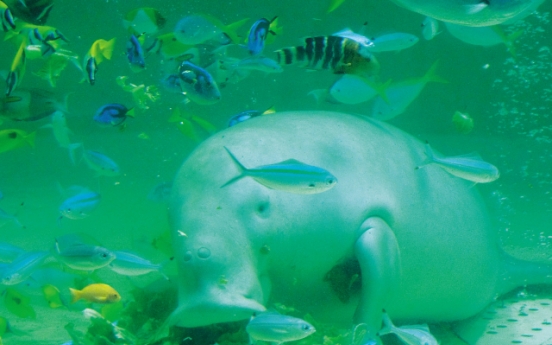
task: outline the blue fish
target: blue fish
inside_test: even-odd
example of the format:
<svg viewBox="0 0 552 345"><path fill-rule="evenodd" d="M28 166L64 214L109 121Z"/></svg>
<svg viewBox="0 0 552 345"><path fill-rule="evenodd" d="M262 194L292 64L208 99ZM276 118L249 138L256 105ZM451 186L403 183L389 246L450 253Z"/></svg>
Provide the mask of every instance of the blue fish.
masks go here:
<svg viewBox="0 0 552 345"><path fill-rule="evenodd" d="M179 68L180 83L182 90L190 100L203 105L216 103L216 102L220 101L221 97L220 91L216 82L209 72L202 68L188 61L183 61Z"/></svg>
<svg viewBox="0 0 552 345"><path fill-rule="evenodd" d="M273 108L273 107L270 108L264 111L254 110L246 110L239 113L235 115L229 120L228 127L231 127L237 124L258 116L266 114L270 114L275 112Z"/></svg>
<svg viewBox="0 0 552 345"><path fill-rule="evenodd" d="M130 64L132 71L136 72L140 71L145 68L145 63L144 52L138 38L133 34L127 43L127 57Z"/></svg>
<svg viewBox="0 0 552 345"><path fill-rule="evenodd" d="M14 18L10 10L7 6L7 5L0 1L0 23L1 21L3 31L6 32L12 30L16 27Z"/></svg>
<svg viewBox="0 0 552 345"><path fill-rule="evenodd" d="M97 172L97 175L112 176L116 176L120 174L120 170L116 162L115 162L110 158L103 154L99 152L90 150L85 150L84 155L84 159L89 167Z"/></svg>
<svg viewBox="0 0 552 345"><path fill-rule="evenodd" d="M60 219L64 217L72 220L82 219L88 217L92 211L96 209L101 198L100 194L92 191L84 187L74 186L70 187L70 189L75 194L63 201L59 207Z"/></svg>
<svg viewBox="0 0 552 345"><path fill-rule="evenodd" d="M265 18L262 18L256 21L252 26L249 33L247 45L249 51L251 55L257 55L261 54L264 48L266 39L269 33L276 35L276 33L270 29L271 24L275 21L277 17L275 17L270 21Z"/></svg>
<svg viewBox="0 0 552 345"><path fill-rule="evenodd" d="M97 65L96 60L94 57L90 57L86 62L85 66L86 74L88 78L90 84L93 85L95 84L95 77L97 70Z"/></svg>
<svg viewBox="0 0 552 345"><path fill-rule="evenodd" d="M110 103L112 104L107 104L99 108L93 118L93 120L102 125L111 126L118 126L122 124L128 116L134 117L134 108L128 109L125 105L118 103Z"/></svg>
<svg viewBox="0 0 552 345"><path fill-rule="evenodd" d="M28 252L22 254L11 263L4 268L0 276L0 283L6 285L15 285L25 280L39 267L46 261L50 254L46 251L34 251Z"/></svg>

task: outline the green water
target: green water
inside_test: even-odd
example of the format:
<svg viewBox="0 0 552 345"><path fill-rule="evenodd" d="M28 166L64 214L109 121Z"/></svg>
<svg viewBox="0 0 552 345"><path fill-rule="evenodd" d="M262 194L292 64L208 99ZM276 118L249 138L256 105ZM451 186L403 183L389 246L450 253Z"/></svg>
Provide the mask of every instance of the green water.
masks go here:
<svg viewBox="0 0 552 345"><path fill-rule="evenodd" d="M72 164L66 150L59 147L50 130L40 128L50 122L48 118L33 122L4 122L0 129L18 129L37 132L35 148L25 147L0 154L0 190L4 195L0 208L17 216L24 228L8 223L0 228L0 241L16 245L26 250L49 250L58 236L78 232L92 235L104 246L114 250L142 248L169 229L166 206L146 198L152 188L162 182L171 181L180 165L198 143L184 135L168 120L174 107L179 106L223 129L231 116L247 109L265 109L273 106L277 111L314 109L369 114L371 103L355 105L318 104L307 92L328 87L337 79L330 71L309 72L297 67L286 67L283 73L266 75L254 72L246 79L221 89L222 101L212 105L182 104L179 97L164 90L159 82L168 68L162 57L152 55L147 58L145 72L131 72L125 54L128 33L121 24L124 14L137 7L155 7L167 18L167 24L159 33L170 32L180 18L191 13L209 14L226 23L251 18L238 33L245 37L250 24L259 18L277 16L285 32L266 48L267 53L280 48L300 44L304 37L332 34L346 27L357 30L366 22L369 36L399 31L418 35L421 39L414 47L397 53L391 52L378 54L381 80L397 80L422 76L433 62L440 61L437 72L448 84L429 84L405 112L389 122L449 155L477 152L500 169L501 179L489 184L476 186L489 204L502 243L509 253L521 258L546 261L552 254L550 243L552 238L551 145L552 66L550 21L551 1L546 2L537 12L515 26L506 28L507 32L523 31L515 43L516 55L512 56L503 45L484 47L468 45L452 37L441 24L441 34L429 42L421 38L422 16L399 7L386 0L368 1L348 0L334 12L326 14L329 1L245 1L84 1L56 0L47 24L60 29L71 42L65 47L82 57L96 39L117 39L112 60L100 64L94 87L81 81L82 74L70 65L63 71L55 88L33 74L41 68L42 60L29 60L21 88L36 87L51 90L58 95L69 94L67 124L73 133L71 140L108 155L120 165L121 176L98 176L81 161ZM42 344L60 344L70 339L63 326L71 320L83 330L87 324L79 312L47 308L38 291L32 298L38 311L36 319L20 319L0 305L0 314L28 333L19 337L11 335L4 340L5 344L37 344L33 329L46 338ZM100 106L114 101L134 107L133 96L119 87L114 79L126 75L133 84L159 85L161 97L144 110L138 109L135 119L128 119L126 128L101 128L91 118ZM58 208L63 199L58 186L66 187L77 184L101 192L101 203L91 216L81 220L59 219ZM160 277L152 274L129 281L109 272L100 271L99 277L119 290L125 298L135 286L144 286ZM455 110L469 113L476 123L470 134L459 134L451 121ZM11 42L0 42L0 70L9 70L16 48ZM162 252L149 248L149 259L158 262L168 257Z"/></svg>

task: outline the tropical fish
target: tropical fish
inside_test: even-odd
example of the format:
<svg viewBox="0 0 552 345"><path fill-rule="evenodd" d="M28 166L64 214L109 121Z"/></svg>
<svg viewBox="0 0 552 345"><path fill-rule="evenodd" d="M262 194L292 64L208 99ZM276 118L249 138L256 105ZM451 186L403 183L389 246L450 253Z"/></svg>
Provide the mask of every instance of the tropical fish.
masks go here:
<svg viewBox="0 0 552 345"><path fill-rule="evenodd" d="M474 126L474 122L472 117L469 114L456 111L453 116L452 120L455 127L457 131L463 134L467 134L471 132Z"/></svg>
<svg viewBox="0 0 552 345"><path fill-rule="evenodd" d="M247 43L247 47L251 55L257 55L261 54L264 49L265 43L269 34L276 35L281 33L281 28L278 28L278 32L276 32L277 28L277 18L279 17L275 17L270 21L265 18L262 18L256 21L252 26L249 32Z"/></svg>
<svg viewBox="0 0 552 345"><path fill-rule="evenodd" d="M298 194L314 194L324 192L334 187L337 183L337 178L324 169L318 167L305 164L296 160L292 159L277 163L248 169L243 166L230 151L228 148L224 147L234 163L239 170L241 174L227 181L221 188L233 183L245 177L250 176L259 183L268 188Z"/></svg>
<svg viewBox="0 0 552 345"><path fill-rule="evenodd" d="M79 186L72 186L68 188L68 192L71 196L64 200L59 207L60 219L64 217L72 220L82 219L90 216L90 213L96 209L101 199L101 195L86 188Z"/></svg>
<svg viewBox="0 0 552 345"><path fill-rule="evenodd" d="M6 32L10 30L15 29L16 25L12 14L10 10L6 4L4 2L0 1L0 22L2 26L3 31Z"/></svg>
<svg viewBox="0 0 552 345"><path fill-rule="evenodd" d="M284 48L276 51L278 64L298 64L309 69L331 69L334 73L339 74L347 73L350 74L374 75L379 69L379 64L365 45L359 43L355 40L339 36L321 36L305 38L305 46L300 46Z"/></svg>
<svg viewBox="0 0 552 345"><path fill-rule="evenodd" d="M508 50L513 55L515 55L515 46L514 44L515 40L519 38L523 32L523 30L519 30L514 32L509 35L505 33L500 25L479 27L474 27L466 26L445 22L448 32L456 38L466 43L474 45L485 46L492 46L500 44L504 44Z"/></svg>
<svg viewBox="0 0 552 345"><path fill-rule="evenodd" d="M120 170L118 165L112 159L101 153L96 151L89 150L85 150L83 157L88 166L97 173L98 176L102 175L105 176L116 176L120 174Z"/></svg>
<svg viewBox="0 0 552 345"><path fill-rule="evenodd" d="M182 18L177 24L174 30L174 37L181 43L187 45L195 45L209 41L213 41L218 44L238 43L239 39L236 30L249 20L246 18L226 26L216 18L206 15L192 14Z"/></svg>
<svg viewBox="0 0 552 345"><path fill-rule="evenodd" d="M47 127L51 128L55 138L59 146L68 150L71 162L75 163L75 158L74 151L78 148L82 146L82 143L72 143L68 136L73 133L71 132L66 123L66 118L64 112L58 110L52 114L52 119L51 124L43 126L43 128Z"/></svg>
<svg viewBox="0 0 552 345"><path fill-rule="evenodd" d="M134 117L135 113L133 108L129 109L124 105L119 103L113 103L104 105L97 110L93 118L98 124L109 126L119 126L125 121L127 117Z"/></svg>
<svg viewBox="0 0 552 345"><path fill-rule="evenodd" d="M131 83L127 83L128 76L120 76L116 78L117 84L125 91L130 92L132 95L137 107L141 109L149 109L148 103L157 101L159 99L160 95L158 91L157 86L153 85L147 86L143 84L138 85Z"/></svg>
<svg viewBox="0 0 552 345"><path fill-rule="evenodd" d="M422 27L422 36L427 40L432 40L436 35L440 33L439 30L439 24L438 20L428 16L426 16L423 21L421 25Z"/></svg>
<svg viewBox="0 0 552 345"><path fill-rule="evenodd" d="M18 32L17 36L15 36L17 42L21 41L24 44L28 59L34 59L46 57L51 55L59 49L63 43L68 43L67 39L57 28L49 26L39 26L22 22L18 22L15 30L6 37L6 39L12 39L14 33Z"/></svg>
<svg viewBox="0 0 552 345"><path fill-rule="evenodd" d="M417 98L424 88L427 83L432 82L447 83L447 81L435 74L435 72L438 66L438 61L435 61L425 75L420 78L410 79L392 84L385 88L385 93L387 100L380 96L376 98L373 104L371 116L380 120L389 120L404 112L409 105Z"/></svg>
<svg viewBox="0 0 552 345"><path fill-rule="evenodd" d="M127 58L133 71L136 72L143 70L145 67L145 61L144 52L141 44L138 38L133 34L132 34L127 44Z"/></svg>
<svg viewBox="0 0 552 345"><path fill-rule="evenodd" d="M36 318L36 313L34 309L31 304L31 300L29 296L23 293L12 287L8 287L5 291L4 296L4 304L7 310L15 315L22 318Z"/></svg>
<svg viewBox="0 0 552 345"><path fill-rule="evenodd" d="M153 34L165 26L166 20L159 11L153 8L143 7L132 10L126 14L123 21L123 25L132 33L137 35L148 34Z"/></svg>
<svg viewBox="0 0 552 345"><path fill-rule="evenodd" d="M403 33L397 32L376 37L372 39L373 45L368 48L371 52L373 52L399 51L411 47L416 44L419 40L417 36L407 33Z"/></svg>
<svg viewBox="0 0 552 345"><path fill-rule="evenodd" d="M15 56L13 61L9 72L6 79L7 88L6 92L6 96L10 96L11 94L16 88L20 83L25 72L26 60L25 46L26 46L24 42L22 42Z"/></svg>
<svg viewBox="0 0 552 345"><path fill-rule="evenodd" d="M46 22L51 11L53 7L53 0L7 0L5 1L13 12L14 16L19 19L25 22L30 23L37 25L44 25Z"/></svg>
<svg viewBox="0 0 552 345"><path fill-rule="evenodd" d="M392 323L387 313L384 311L383 315L383 319L384 327L378 333L378 335L383 335L391 333L395 334L401 341L408 345L439 345L438 341L432 335L427 324L417 325L409 325L397 327Z"/></svg>
<svg viewBox="0 0 552 345"><path fill-rule="evenodd" d="M359 104L367 101L378 95L386 99L385 89L391 84L390 80L386 83L381 83L355 75L345 74L330 87L329 94L337 102L345 104Z"/></svg>
<svg viewBox="0 0 552 345"><path fill-rule="evenodd" d="M65 304L62 300L60 291L55 285L51 284L46 284L41 287L41 289L44 297L50 308L54 308L53 309L65 306Z"/></svg>
<svg viewBox="0 0 552 345"><path fill-rule="evenodd" d="M157 54L161 54L164 58L174 58L179 57L183 55L192 48L192 46L183 44L179 42L176 38L174 33L170 32L156 37L153 40L153 42L149 43L145 50L147 54L152 52Z"/></svg>
<svg viewBox="0 0 552 345"><path fill-rule="evenodd" d="M2 209L0 209L0 227L4 226L5 225L9 222L13 222L17 227L23 228L24 226L23 225L16 216L17 215L8 213ZM1 245L0 247L0 252L2 251ZM0 253L0 258L2 256Z"/></svg>
<svg viewBox="0 0 552 345"><path fill-rule="evenodd" d="M28 89L22 88L14 91L11 95L0 99L0 116L15 121L35 121L51 115L57 111L66 111L67 94L62 100L57 98L55 94L50 91L42 89L34 88Z"/></svg>
<svg viewBox="0 0 552 345"><path fill-rule="evenodd" d="M36 132L28 133L24 131L16 129L5 129L0 131L0 153L15 149L23 146L28 145L34 148L34 144Z"/></svg>
<svg viewBox="0 0 552 345"><path fill-rule="evenodd" d="M70 288L70 292L72 297L71 303L74 303L82 299L92 303L115 303L121 300L121 296L115 289L110 286L106 284L91 284L80 290Z"/></svg>
<svg viewBox="0 0 552 345"><path fill-rule="evenodd" d="M162 275L167 279L166 275L162 272L163 268L163 264L155 264L150 261L135 254L130 252L124 251L114 251L116 258L109 264L109 268L115 272L127 276L134 276L143 275L154 271L158 272Z"/></svg>
<svg viewBox="0 0 552 345"><path fill-rule="evenodd" d="M25 250L23 249L8 243L2 242L0 242L0 262L11 262L17 258L19 256L24 253L25 253Z"/></svg>
<svg viewBox="0 0 552 345"><path fill-rule="evenodd" d="M54 257L60 262L69 267L76 270L81 270L92 271L109 265L115 258L115 254L109 250L103 247L81 243L76 243L71 245L63 246L57 241L53 253Z"/></svg>
<svg viewBox="0 0 552 345"><path fill-rule="evenodd" d="M374 46L374 42L370 39L362 34L353 32L350 28L346 28L332 35L344 38L346 38L352 40L356 42L362 46L368 48ZM365 27L366 26L363 26L362 31L364 31Z"/></svg>
<svg viewBox="0 0 552 345"><path fill-rule="evenodd" d="M210 74L204 69L188 61L184 61L179 67L178 74L181 80L180 83L182 90L189 99L199 104L206 105L215 103L221 100L221 96L220 91L216 82Z"/></svg>
<svg viewBox="0 0 552 345"><path fill-rule="evenodd" d="M466 155L448 157L444 157L435 154L428 143L426 143L426 159L420 166L415 167L418 169L430 164L435 164L451 174L458 177L477 183L487 183L492 182L499 178L500 174L498 169L493 165L487 162L483 161L481 157L475 153Z"/></svg>
<svg viewBox="0 0 552 345"><path fill-rule="evenodd" d="M304 320L294 317L271 312L265 312L251 318L246 328L246 331L252 341L261 341L270 342L276 344L303 339L316 331L316 329L311 324Z"/></svg>
<svg viewBox="0 0 552 345"><path fill-rule="evenodd" d="M6 285L13 285L18 284L30 277L32 273L42 265L50 255L47 251L32 251L23 253L7 266L2 269L0 275L0 283Z"/></svg>
<svg viewBox="0 0 552 345"><path fill-rule="evenodd" d="M235 125L261 115L270 114L274 113L275 111L273 107L271 107L268 109L263 111L255 110L246 110L239 113L231 117L231 118L228 123L228 127L231 127Z"/></svg>
<svg viewBox="0 0 552 345"><path fill-rule="evenodd" d="M237 61L227 58L223 60L223 67L231 70L252 71L258 71L266 73L264 74L273 73L279 73L283 72L282 66L276 61L272 59L266 57L260 56L252 56Z"/></svg>
<svg viewBox="0 0 552 345"><path fill-rule="evenodd" d="M58 49L51 55L50 55L38 72L32 73L34 74L42 79L46 80L50 85L50 86L55 87L58 80L62 72L66 67L69 61L77 68L82 72L82 67L78 60L78 56L72 52L68 50L62 49Z"/></svg>
<svg viewBox="0 0 552 345"><path fill-rule="evenodd" d="M83 71L85 71L85 79L87 79L91 85L95 85L95 77L97 70L97 66L106 59L109 60L111 59L114 45L116 39L114 38L108 41L103 39L99 39L94 42L88 52L85 56L83 62Z"/></svg>
<svg viewBox="0 0 552 345"><path fill-rule="evenodd" d="M209 136L213 134L217 131L217 128L209 122L197 116L186 112L182 112L179 107L175 107L168 122L175 123L180 132L189 138L197 142L202 141L204 137ZM198 131L195 127L200 127L202 131Z"/></svg>
<svg viewBox="0 0 552 345"><path fill-rule="evenodd" d="M154 202L161 203L167 203L169 200L171 195L172 189L172 182L162 182L153 187L149 194L147 198L152 201ZM1 245L0 247L0 254L1 252Z"/></svg>
<svg viewBox="0 0 552 345"><path fill-rule="evenodd" d="M345 1L346 0L330 0L330 4L327 10L327 13L331 13L332 12L342 5Z"/></svg>

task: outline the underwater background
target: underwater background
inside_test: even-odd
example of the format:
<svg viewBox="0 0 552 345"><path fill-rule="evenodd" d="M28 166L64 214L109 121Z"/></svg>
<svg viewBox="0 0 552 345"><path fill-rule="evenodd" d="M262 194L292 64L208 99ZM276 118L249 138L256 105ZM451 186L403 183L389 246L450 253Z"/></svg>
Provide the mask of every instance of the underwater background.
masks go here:
<svg viewBox="0 0 552 345"><path fill-rule="evenodd" d="M330 71L311 72L297 66L285 66L282 73L267 74L254 71L244 79L221 87L221 100L215 104L203 105L185 101L184 97L166 90L161 83L175 63L158 53L146 56L146 69L137 73L131 69L125 54L129 33L122 20L131 10L142 7L154 7L167 19L158 33L171 32L180 19L189 14L208 14L227 24L250 18L237 32L244 39L255 19L277 17L283 30L265 49L265 56L275 58L274 50L301 44L305 37L329 35L348 27L356 32L365 25L367 37L396 32L416 34L421 40L410 48L397 52L386 52L376 55L381 67L379 79L396 81L423 76L435 61L439 61L436 73L449 83L429 83L407 110L388 122L449 155L459 155L474 151L499 168L501 175L495 182L477 185L493 216L501 244L512 256L535 261L547 261L552 255L552 150L552 63L551 2L547 1L532 15L502 29L508 34L519 32L509 51L504 43L488 47L467 44L451 36L442 24L436 38L424 40L421 35L423 16L400 7L387 0L347 0L334 11L328 13L329 0L229 1L85 1L55 0L47 24L60 30L69 41L64 47L82 58L96 39L116 39L112 58L99 66L94 86L82 81L82 72L70 64L61 74L54 87L35 74L42 68L43 59L28 60L25 73L18 88L37 88L49 90L59 99L67 98L66 120L72 142L82 143L84 148L100 152L117 162L121 173L116 176L100 176L78 156L72 163L66 149L59 146L50 128L42 128L51 122L49 117L29 122L16 122L5 118L0 129L18 129L37 134L34 144L0 153L0 208L9 215L15 215L22 226L6 217L1 218L0 241L28 250L50 250L59 236L70 234L88 234L109 250L136 250L154 262L164 262L171 257L167 205L151 194L156 186L171 181L183 161L199 142L215 130L223 130L232 116L247 109L264 110L273 107L277 112L291 110L329 110L371 116L371 102L353 105L318 102L309 92L330 87L338 77ZM29 297L35 315L16 316L4 303L0 303L0 316L7 319L14 331L2 337L5 344L61 344L72 339L64 327L70 322L83 333L89 324L77 307L50 308L38 285L12 287ZM89 217L76 220L60 219L59 208L64 199L63 190L75 184L100 193L101 201ZM161 278L155 273L129 279L106 269L82 278L106 282L121 292L123 308L145 286ZM115 102L135 109L136 117L126 119L124 127L101 127L92 119L100 106ZM129 83L156 87L159 95L141 105L116 82L119 76L126 76ZM0 42L0 70L9 70L19 46L8 40ZM458 132L452 119L456 110L473 117L474 129L467 134ZM182 121L171 121L175 107L185 114L193 130L182 130ZM168 293L160 297L167 314L175 304ZM232 46L226 54L241 57L247 56L244 49ZM191 121L192 115L208 122L211 126ZM145 290L151 300L159 297L149 290Z"/></svg>

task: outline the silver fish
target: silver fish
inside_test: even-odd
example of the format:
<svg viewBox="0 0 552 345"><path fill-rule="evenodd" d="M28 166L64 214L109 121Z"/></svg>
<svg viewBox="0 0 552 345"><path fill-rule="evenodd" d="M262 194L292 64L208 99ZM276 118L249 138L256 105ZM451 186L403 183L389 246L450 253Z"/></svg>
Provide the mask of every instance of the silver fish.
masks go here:
<svg viewBox="0 0 552 345"><path fill-rule="evenodd" d="M101 195L84 187L76 186L69 187L72 195L63 201L59 207L59 211L62 217L75 220L78 219L82 219L88 217L97 207L101 199Z"/></svg>
<svg viewBox="0 0 552 345"><path fill-rule="evenodd" d="M45 251L33 251L22 254L11 263L4 268L0 277L0 282L5 285L15 285L25 280L38 268L43 264L50 254Z"/></svg>
<svg viewBox="0 0 552 345"><path fill-rule="evenodd" d="M109 265L115 258L115 254L107 249L99 246L84 244L86 243L78 243L65 247L61 247L57 241L54 250L54 257L60 262L73 269L80 270L95 270Z"/></svg>
<svg viewBox="0 0 552 345"><path fill-rule="evenodd" d="M226 147L224 147L231 158L240 171L240 175L233 178L224 184L221 188L233 183L247 176L251 177L261 184L269 188L297 194L314 194L324 192L334 187L337 183L337 178L324 169L315 166L311 166L292 159L269 165L265 165L248 169L244 167Z"/></svg>
<svg viewBox="0 0 552 345"><path fill-rule="evenodd" d="M117 273L127 276L134 276L143 275L152 272L157 271L167 279L166 275L162 272L163 268L163 264L155 264L150 261L135 254L130 252L122 251L114 251L116 258L109 265L110 269Z"/></svg>
<svg viewBox="0 0 552 345"><path fill-rule="evenodd" d="M417 169L429 164L436 164L451 174L458 177L477 183L486 183L494 181L499 178L500 174L498 169L493 165L484 161L476 154L448 157L442 157L435 155L435 154L428 143L426 143L426 152L427 158Z"/></svg>
<svg viewBox="0 0 552 345"><path fill-rule="evenodd" d="M25 250L16 246L4 242L0 242L0 262L11 262L24 253L25 253Z"/></svg>
<svg viewBox="0 0 552 345"><path fill-rule="evenodd" d="M438 341L434 338L426 324L420 325L409 325L405 326L397 327L392 323L388 315L384 311L383 316L383 321L384 325L383 329L378 332L379 335L384 335L389 333L393 333L403 342L408 345L438 345Z"/></svg>
<svg viewBox="0 0 552 345"><path fill-rule="evenodd" d="M96 151L89 150L85 150L84 155L84 159L88 166L97 173L98 176L102 175L107 176L116 176L120 174L120 170L118 165L112 159L101 153Z"/></svg>
<svg viewBox="0 0 552 345"><path fill-rule="evenodd" d="M301 319L276 313L267 312L251 318L251 319L246 327L246 330L252 340L258 341L256 340L271 342L278 344L285 342L293 341L305 338L316 331L314 327L309 323Z"/></svg>

